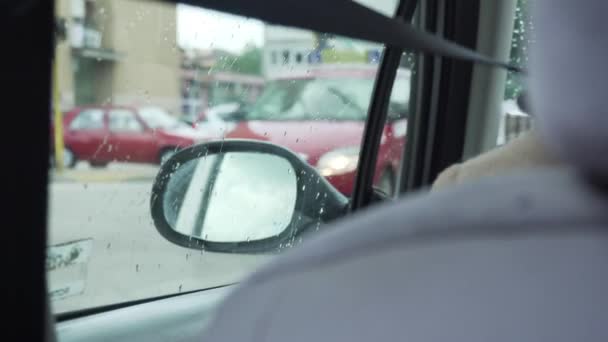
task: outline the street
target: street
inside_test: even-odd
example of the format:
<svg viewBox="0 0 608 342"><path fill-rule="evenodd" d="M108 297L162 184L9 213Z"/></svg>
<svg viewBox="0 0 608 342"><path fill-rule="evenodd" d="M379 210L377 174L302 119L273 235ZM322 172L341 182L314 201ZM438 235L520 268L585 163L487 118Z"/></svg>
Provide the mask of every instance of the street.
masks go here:
<svg viewBox="0 0 608 342"><path fill-rule="evenodd" d="M64 296L53 297L52 303L54 312L63 312L204 288L235 282L269 258L265 256L220 254L187 249L170 243L159 235L153 225L149 211L149 203L152 177L139 177L135 171L130 179L115 177L117 167L94 171L96 175L91 182L82 181L89 170L82 169L79 176L70 181L56 177L49 185L49 247L76 240L90 239L90 257L81 265L49 270L49 289L73 288ZM82 293L74 284L79 281L83 286ZM125 166L118 170L130 170L138 167ZM70 172L78 174L78 169Z"/></svg>

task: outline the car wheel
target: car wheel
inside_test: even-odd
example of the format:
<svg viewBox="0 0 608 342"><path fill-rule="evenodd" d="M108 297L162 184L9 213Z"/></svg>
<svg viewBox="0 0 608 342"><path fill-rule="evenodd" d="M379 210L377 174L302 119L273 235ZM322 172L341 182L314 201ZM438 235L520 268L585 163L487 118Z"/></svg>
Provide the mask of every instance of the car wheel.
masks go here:
<svg viewBox="0 0 608 342"><path fill-rule="evenodd" d="M65 147L63 153L63 163L65 168L73 168L76 164L77 160L75 155L69 148Z"/></svg>
<svg viewBox="0 0 608 342"><path fill-rule="evenodd" d="M166 148L168 149L164 149L160 154L160 162L161 166L163 164L177 152L177 150L173 148Z"/></svg>
<svg viewBox="0 0 608 342"><path fill-rule="evenodd" d="M96 168L105 168L108 164L108 162L98 162L90 161L89 163L91 167Z"/></svg>
<svg viewBox="0 0 608 342"><path fill-rule="evenodd" d="M393 173L390 169L385 169L382 174L376 187L377 188L386 194L390 197L394 196L395 190L395 183L396 183L394 174Z"/></svg>

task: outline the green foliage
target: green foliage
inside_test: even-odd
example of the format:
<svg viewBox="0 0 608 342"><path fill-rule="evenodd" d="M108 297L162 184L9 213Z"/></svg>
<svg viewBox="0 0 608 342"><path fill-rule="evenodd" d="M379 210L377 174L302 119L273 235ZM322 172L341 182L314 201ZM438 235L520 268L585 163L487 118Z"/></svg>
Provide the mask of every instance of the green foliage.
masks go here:
<svg viewBox="0 0 608 342"><path fill-rule="evenodd" d="M239 55L227 57L225 58L223 63L219 63L214 67L223 70L238 73L257 75L261 75L262 71L262 52L260 48L255 46L249 46Z"/></svg>
<svg viewBox="0 0 608 342"><path fill-rule="evenodd" d="M529 0L517 0L517 10L516 8L513 34L511 47L510 62L515 65L525 68L528 63L528 48L532 39L533 29L529 9ZM524 87L523 80L520 75L510 72L508 72L505 90L505 99L512 99L517 97Z"/></svg>

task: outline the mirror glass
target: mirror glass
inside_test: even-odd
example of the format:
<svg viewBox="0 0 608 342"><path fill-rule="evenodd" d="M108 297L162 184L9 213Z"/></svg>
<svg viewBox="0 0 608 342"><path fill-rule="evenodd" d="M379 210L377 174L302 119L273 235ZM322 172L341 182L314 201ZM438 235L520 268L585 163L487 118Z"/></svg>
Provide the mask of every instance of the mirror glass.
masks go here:
<svg viewBox="0 0 608 342"><path fill-rule="evenodd" d="M165 190L163 202L164 214L171 228L184 235L196 237L209 242L229 243L260 240L276 236L287 229L292 220L297 196L297 181L295 172L290 162L278 156L257 152L227 152L199 157L177 166L175 171L171 175Z"/></svg>

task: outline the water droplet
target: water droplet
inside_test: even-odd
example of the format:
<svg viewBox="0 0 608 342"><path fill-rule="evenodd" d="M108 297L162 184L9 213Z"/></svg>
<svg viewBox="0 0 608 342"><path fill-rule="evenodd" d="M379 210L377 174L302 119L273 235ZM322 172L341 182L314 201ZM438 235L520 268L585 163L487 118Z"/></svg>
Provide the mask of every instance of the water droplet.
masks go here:
<svg viewBox="0 0 608 342"><path fill-rule="evenodd" d="M318 191L315 197L315 199L318 199L320 195L320 194Z"/></svg>
<svg viewBox="0 0 608 342"><path fill-rule="evenodd" d="M299 142L299 138L297 138L296 141L297 144Z"/></svg>
<svg viewBox="0 0 608 342"><path fill-rule="evenodd" d="M288 174L291 174L292 170L290 167L288 170Z"/></svg>
<svg viewBox="0 0 608 342"><path fill-rule="evenodd" d="M186 253L186 260L188 260L190 255L188 254L190 253Z"/></svg>
<svg viewBox="0 0 608 342"><path fill-rule="evenodd" d="M286 136L287 132L285 130L284 135L285 136Z"/></svg>
<svg viewBox="0 0 608 342"><path fill-rule="evenodd" d="M302 187L302 191L304 191L306 189L306 185L303 185Z"/></svg>
<svg viewBox="0 0 608 342"><path fill-rule="evenodd" d="M267 132L264 132L264 136L267 136Z"/></svg>
<svg viewBox="0 0 608 342"><path fill-rule="evenodd" d="M322 214L324 212L324 208L322 208L319 210L319 214Z"/></svg>
<svg viewBox="0 0 608 342"><path fill-rule="evenodd" d="M138 264L137 263L135 268L136 272L139 272L139 268L140 269Z"/></svg>
<svg viewBox="0 0 608 342"><path fill-rule="evenodd" d="M106 247L106 249L110 249L111 247L111 243L108 243Z"/></svg>
<svg viewBox="0 0 608 342"><path fill-rule="evenodd" d="M88 183L84 183L83 186L84 189L87 189L88 187Z"/></svg>
<svg viewBox="0 0 608 342"><path fill-rule="evenodd" d="M157 266L159 270L161 268L161 264L159 264Z"/></svg>
<svg viewBox="0 0 608 342"><path fill-rule="evenodd" d="M179 293L183 292L182 291L182 286L180 283L178 290Z"/></svg>

